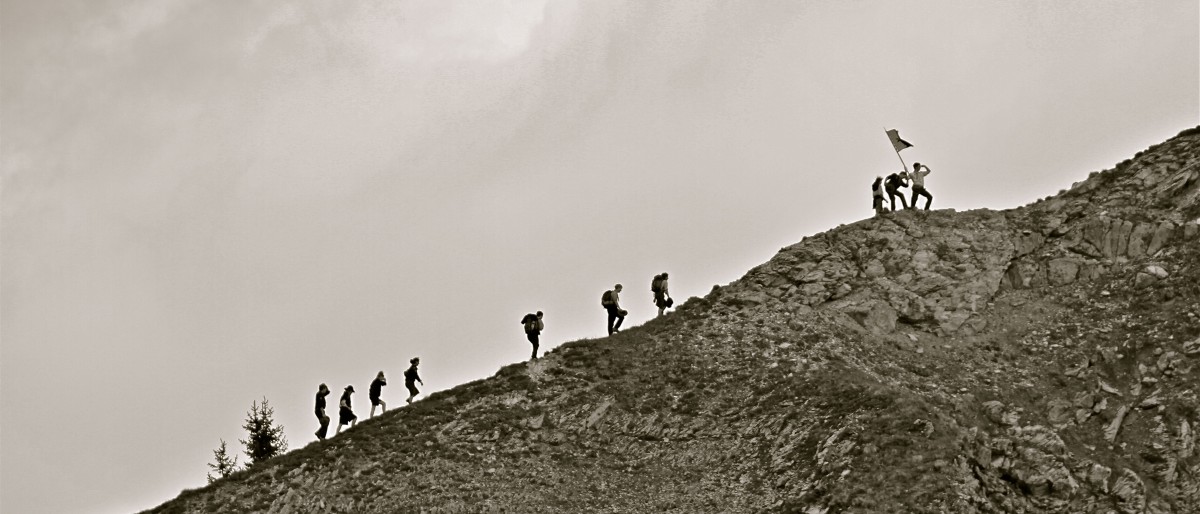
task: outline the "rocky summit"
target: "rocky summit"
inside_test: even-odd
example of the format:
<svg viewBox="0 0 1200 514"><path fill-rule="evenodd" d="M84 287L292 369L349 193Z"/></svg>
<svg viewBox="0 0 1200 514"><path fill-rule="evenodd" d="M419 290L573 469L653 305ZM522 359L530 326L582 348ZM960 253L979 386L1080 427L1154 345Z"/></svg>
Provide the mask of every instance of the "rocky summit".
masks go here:
<svg viewBox="0 0 1200 514"><path fill-rule="evenodd" d="M365 422L328 442L315 443L180 496L150 511L160 513L223 512L495 512L1098 513L1200 513L1200 397L1200 130L1199 126L1037 203L1007 211L903 211L828 230L788 247L735 282L685 302L676 312L611 337L567 343L537 361L506 366L489 378L465 384Z"/></svg>

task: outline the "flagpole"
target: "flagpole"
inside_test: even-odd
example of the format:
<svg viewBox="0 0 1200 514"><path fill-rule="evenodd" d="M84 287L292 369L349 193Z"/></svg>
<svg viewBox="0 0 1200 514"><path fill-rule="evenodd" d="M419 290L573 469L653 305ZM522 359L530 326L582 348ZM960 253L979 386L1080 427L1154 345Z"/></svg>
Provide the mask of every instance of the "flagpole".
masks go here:
<svg viewBox="0 0 1200 514"><path fill-rule="evenodd" d="M906 163L901 156L898 150L895 149L895 145L893 143L893 148L897 156L902 164L902 168L905 173L908 172ZM886 135L891 143L890 135L888 137L886 126L885 128L885 137Z"/></svg>

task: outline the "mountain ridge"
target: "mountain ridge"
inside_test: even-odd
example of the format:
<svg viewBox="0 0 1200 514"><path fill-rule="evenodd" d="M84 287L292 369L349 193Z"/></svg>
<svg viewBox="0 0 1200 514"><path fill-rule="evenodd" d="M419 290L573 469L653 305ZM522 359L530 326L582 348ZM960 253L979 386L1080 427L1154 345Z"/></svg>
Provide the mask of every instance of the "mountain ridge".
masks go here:
<svg viewBox="0 0 1200 514"><path fill-rule="evenodd" d="M1200 464L1195 451L1199 404L1196 394L1200 338L1200 137L1199 126L1031 205L1000 211L903 211L848 224L802 239L728 285L683 303L676 312L603 339L568 342L537 361L504 366L492 377L464 384L366 422L324 443L314 443L170 501L147 512L805 512L1184 512L1200 503Z"/></svg>

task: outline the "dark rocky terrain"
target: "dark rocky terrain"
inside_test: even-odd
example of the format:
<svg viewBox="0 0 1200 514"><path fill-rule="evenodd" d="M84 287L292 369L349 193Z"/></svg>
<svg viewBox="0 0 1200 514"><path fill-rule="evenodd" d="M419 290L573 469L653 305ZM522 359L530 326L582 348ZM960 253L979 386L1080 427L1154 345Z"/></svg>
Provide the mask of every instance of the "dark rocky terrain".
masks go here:
<svg viewBox="0 0 1200 514"><path fill-rule="evenodd" d="M1200 459L1197 455L1200 376L1200 126L1032 205L1004 211L905 211L840 227L803 239L731 284L684 303L677 312L608 338L567 343L539 361L505 366L494 376L445 391L365 423L325 443L313 444L169 501L150 512L680 512L1181 513L1200 512Z"/></svg>

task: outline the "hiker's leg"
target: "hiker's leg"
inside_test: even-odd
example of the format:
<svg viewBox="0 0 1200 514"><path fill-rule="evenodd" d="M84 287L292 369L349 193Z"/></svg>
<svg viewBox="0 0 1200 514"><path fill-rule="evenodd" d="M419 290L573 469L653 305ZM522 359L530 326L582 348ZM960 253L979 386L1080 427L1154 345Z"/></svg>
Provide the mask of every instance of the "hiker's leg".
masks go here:
<svg viewBox="0 0 1200 514"><path fill-rule="evenodd" d="M607 312L607 329L608 335L612 335L615 329L614 326L614 322L617 317L617 313L615 309L609 308Z"/></svg>
<svg viewBox="0 0 1200 514"><path fill-rule="evenodd" d="M932 196L926 189L922 188L914 188L913 202L912 203L913 208L916 208L917 204L917 197L922 196L926 198L926 203L925 210L928 210L932 200Z"/></svg>
<svg viewBox="0 0 1200 514"><path fill-rule="evenodd" d="M335 431L335 435L341 434L340 433L340 431L342 427L342 424L339 419L339 423Z"/></svg>
<svg viewBox="0 0 1200 514"><path fill-rule="evenodd" d="M385 412L386 412L386 402L382 400L379 400L380 405L381 409L381 414Z"/></svg>
<svg viewBox="0 0 1200 514"><path fill-rule="evenodd" d="M316 435L319 440L324 440L327 435L327 430L329 422L330 421L328 416L322 416L319 420L320 425Z"/></svg>
<svg viewBox="0 0 1200 514"><path fill-rule="evenodd" d="M616 322L614 326L613 327L613 331L619 331L620 327L623 322L625 315L618 312Z"/></svg>
<svg viewBox="0 0 1200 514"><path fill-rule="evenodd" d="M369 418L373 417L375 412L376 406L373 402L369 415Z"/></svg>

